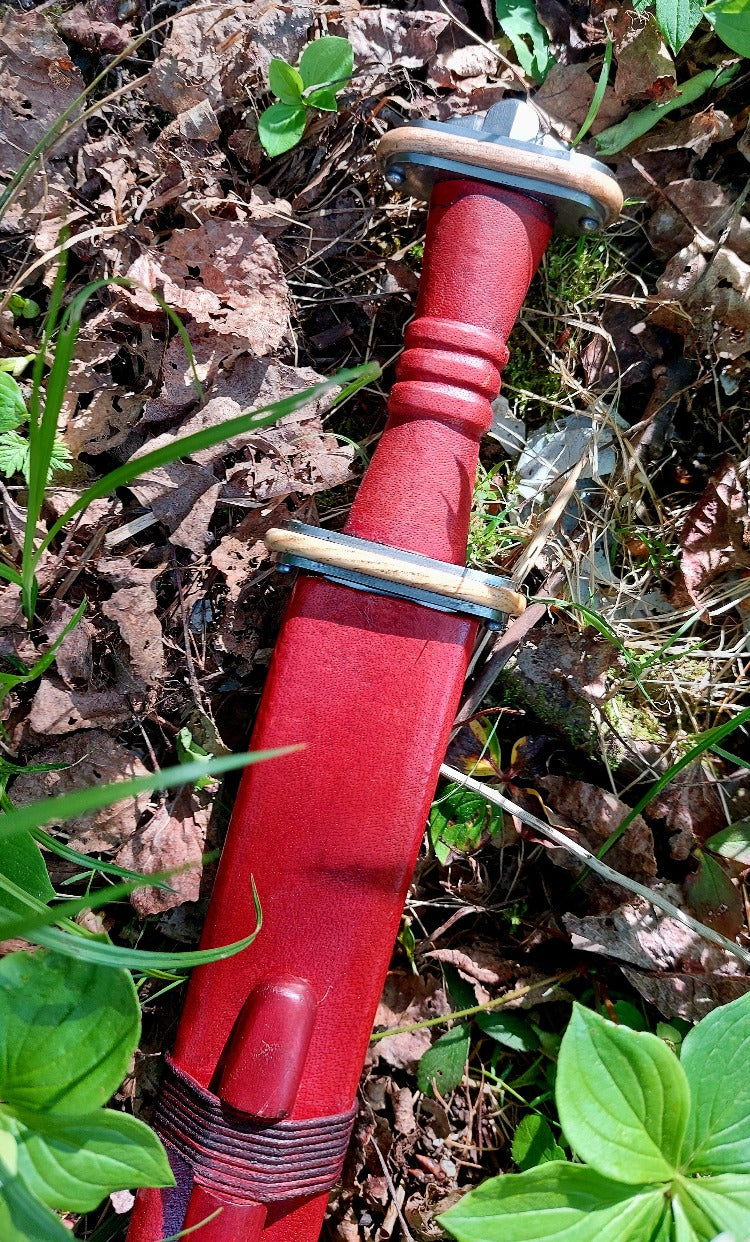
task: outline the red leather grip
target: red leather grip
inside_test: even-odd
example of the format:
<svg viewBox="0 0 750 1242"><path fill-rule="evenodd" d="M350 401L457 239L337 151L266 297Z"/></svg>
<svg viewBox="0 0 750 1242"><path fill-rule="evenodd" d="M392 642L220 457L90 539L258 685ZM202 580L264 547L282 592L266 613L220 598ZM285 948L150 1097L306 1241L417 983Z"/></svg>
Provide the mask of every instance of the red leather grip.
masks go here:
<svg viewBox="0 0 750 1242"><path fill-rule="evenodd" d="M473 622L337 585L302 574L298 581L279 636L252 740L253 749L304 741L305 751L248 769L241 784L205 927L203 946L224 944L245 935L255 920L250 877L255 879L263 911L263 930L250 951L193 973L173 1057L180 1068L220 1093L224 1054L239 1018L249 1031L256 1028L243 1009L252 990L291 975L310 984L317 1008L291 1117L301 1119L345 1112L354 1099L377 1005L476 631ZM507 351L505 343L550 235L552 221L545 207L521 195L458 180L440 183L433 192L416 320L410 325L389 404L389 420L345 527L351 534L454 562L463 563L479 442L488 427ZM328 1196L319 1194L242 1216L227 1204L227 1238L247 1242L316 1242ZM155 1242L185 1216L185 1190L140 1193L129 1242ZM201 1191L191 1206L190 1223L206 1199ZM245 1063L259 1065L258 1049L248 1048ZM299 1057L299 1041L290 1029L289 1040Z"/></svg>

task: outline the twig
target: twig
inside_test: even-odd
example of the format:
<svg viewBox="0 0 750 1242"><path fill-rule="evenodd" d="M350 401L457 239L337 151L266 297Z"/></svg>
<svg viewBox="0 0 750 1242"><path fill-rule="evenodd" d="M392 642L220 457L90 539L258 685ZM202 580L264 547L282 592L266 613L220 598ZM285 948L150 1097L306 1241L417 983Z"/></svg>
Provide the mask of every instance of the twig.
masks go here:
<svg viewBox="0 0 750 1242"><path fill-rule="evenodd" d="M511 814L584 862L588 868L605 879L638 895L703 938L735 956L746 966L750 966L750 953L716 931L695 919L655 891L613 869L579 844L531 813L520 807L499 792L443 763L439 771L443 777L464 787L496 806Z"/></svg>
<svg viewBox="0 0 750 1242"><path fill-rule="evenodd" d="M532 992L568 981L577 975L578 971L571 971L564 974L538 980L522 985L498 998L460 1010L453 1010L446 1014L411 1024L372 1033L370 1042L374 1043L392 1036L411 1033L490 1011L522 998Z"/></svg>
<svg viewBox="0 0 750 1242"><path fill-rule="evenodd" d="M397 1190L392 1179L382 1152L374 1137L369 1140L379 1159L392 1201L394 1207L403 1231L403 1236L404 1242L414 1242L413 1236L410 1231L402 1212Z"/></svg>

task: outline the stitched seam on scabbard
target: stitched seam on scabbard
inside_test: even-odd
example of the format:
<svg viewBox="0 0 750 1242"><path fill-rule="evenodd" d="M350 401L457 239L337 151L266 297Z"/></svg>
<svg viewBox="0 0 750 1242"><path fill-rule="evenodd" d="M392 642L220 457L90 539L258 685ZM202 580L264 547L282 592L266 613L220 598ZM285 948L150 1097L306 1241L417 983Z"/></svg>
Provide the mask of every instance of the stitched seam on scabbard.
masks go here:
<svg viewBox="0 0 750 1242"><path fill-rule="evenodd" d="M313 1119L264 1122L234 1109L195 1081L168 1058L154 1126L161 1138L191 1165L197 1183L240 1203L269 1203L313 1194L330 1189L339 1180L356 1114L356 1105L346 1113Z"/></svg>

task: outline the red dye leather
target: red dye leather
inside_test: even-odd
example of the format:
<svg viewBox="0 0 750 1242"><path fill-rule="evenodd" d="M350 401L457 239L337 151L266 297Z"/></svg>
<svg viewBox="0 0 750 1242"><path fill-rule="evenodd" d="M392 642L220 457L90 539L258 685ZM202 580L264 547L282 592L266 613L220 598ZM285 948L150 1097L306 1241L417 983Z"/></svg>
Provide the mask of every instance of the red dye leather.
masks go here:
<svg viewBox="0 0 750 1242"><path fill-rule="evenodd" d="M310 984L317 1007L291 1116L297 1120L345 1112L354 1100L376 1008L475 635L475 624L405 602L359 592L301 574L281 629L251 744L256 749L303 741L305 751L248 769L241 784L204 931L204 948L243 937L255 921L250 877L254 877L263 910L263 929L254 946L238 956L193 972L174 1054L176 1064L219 1095L226 1050L238 1019L251 1030L244 1006L254 987L292 976ZM488 429L509 334L550 236L551 219L544 206L512 192L454 179L437 185L432 199L416 319L410 326L389 404L389 420L345 528L353 535L463 564L480 437ZM324 1193L296 1201L242 1210L228 1203L224 1230L209 1235L229 1242L316 1242L328 1197ZM128 1242L158 1242L177 1217L195 1224L217 1200L196 1187L185 1219L185 1190L140 1192ZM298 1032L281 1015L276 1036L299 1052ZM276 1091L248 1079L248 1100ZM263 1048L247 1047L248 1062L260 1067ZM268 1058L267 1073L273 1075L279 1057Z"/></svg>

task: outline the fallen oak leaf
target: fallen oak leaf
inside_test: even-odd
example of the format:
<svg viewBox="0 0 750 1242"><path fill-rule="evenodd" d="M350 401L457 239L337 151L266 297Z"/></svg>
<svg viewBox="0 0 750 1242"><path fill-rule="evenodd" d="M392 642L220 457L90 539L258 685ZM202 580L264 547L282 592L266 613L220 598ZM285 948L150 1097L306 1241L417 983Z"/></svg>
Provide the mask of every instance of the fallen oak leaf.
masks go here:
<svg viewBox="0 0 750 1242"><path fill-rule="evenodd" d="M212 808L206 797L191 789L183 789L173 801L163 801L148 822L129 837L116 856L118 865L145 875L170 870L169 891L153 888L138 889L131 894L130 901L141 917L165 912L186 903L199 900L202 872L202 863L208 826Z"/></svg>
<svg viewBox="0 0 750 1242"><path fill-rule="evenodd" d="M729 571L750 568L750 511L744 487L734 464L727 460L709 482L702 496L687 516L679 533L681 583L677 585L675 602L679 603L680 594L702 608L706 589L716 578Z"/></svg>

